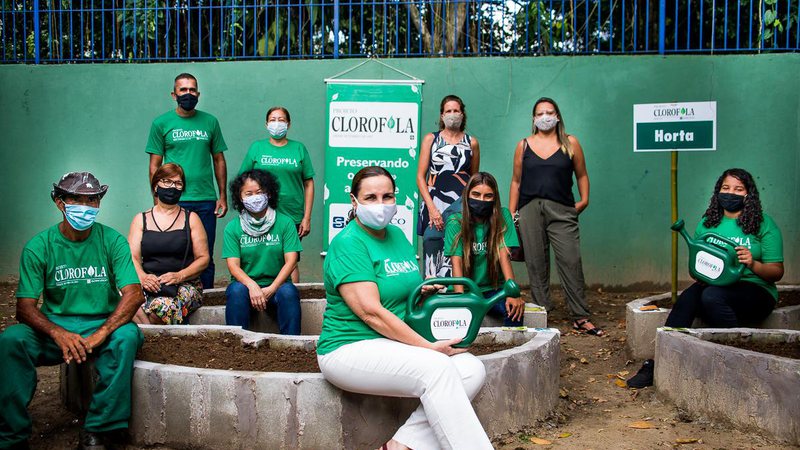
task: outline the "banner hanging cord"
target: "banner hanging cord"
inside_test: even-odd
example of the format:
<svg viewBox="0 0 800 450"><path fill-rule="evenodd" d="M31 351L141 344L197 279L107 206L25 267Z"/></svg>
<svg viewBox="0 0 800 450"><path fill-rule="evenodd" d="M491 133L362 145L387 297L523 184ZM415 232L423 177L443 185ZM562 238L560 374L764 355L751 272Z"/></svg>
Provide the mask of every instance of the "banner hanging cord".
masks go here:
<svg viewBox="0 0 800 450"><path fill-rule="evenodd" d="M346 70L326 79L327 80L332 80L336 79L353 71L370 62L375 62L404 76L416 81L423 81L416 77L398 69L382 61L376 57L372 57Z"/></svg>

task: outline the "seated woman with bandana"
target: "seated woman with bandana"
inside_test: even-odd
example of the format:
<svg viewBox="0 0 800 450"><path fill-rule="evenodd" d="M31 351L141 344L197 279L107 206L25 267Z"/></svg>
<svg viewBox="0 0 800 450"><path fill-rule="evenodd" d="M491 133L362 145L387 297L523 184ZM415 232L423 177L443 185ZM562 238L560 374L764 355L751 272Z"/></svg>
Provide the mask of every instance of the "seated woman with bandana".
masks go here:
<svg viewBox="0 0 800 450"><path fill-rule="evenodd" d="M199 276L209 263L210 259L205 230L198 215L179 206L178 202L185 187L185 177L183 169L178 164L170 163L158 167L151 180L151 188L155 201L154 207L134 217L129 231L128 240L135 268L145 295L145 303L134 316L133 321L140 324L163 324L172 325L186 322L188 315L201 306L203 297L203 289Z"/></svg>
<svg viewBox="0 0 800 450"><path fill-rule="evenodd" d="M230 221L224 231L223 257L233 278L226 291L226 324L249 329L251 311L264 311L268 308L276 310L280 334L300 335L301 310L298 290L291 281L290 276L297 263L302 248L293 220L287 216L277 212L279 185L274 176L266 171L254 169L239 174L230 184L230 195L233 209L239 212L239 220Z"/></svg>

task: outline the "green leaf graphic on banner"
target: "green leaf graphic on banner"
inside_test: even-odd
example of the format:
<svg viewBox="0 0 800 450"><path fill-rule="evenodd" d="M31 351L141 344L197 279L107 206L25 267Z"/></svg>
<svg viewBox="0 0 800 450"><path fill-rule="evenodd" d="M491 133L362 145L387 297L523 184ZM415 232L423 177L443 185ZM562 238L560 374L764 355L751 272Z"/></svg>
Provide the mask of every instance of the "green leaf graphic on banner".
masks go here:
<svg viewBox="0 0 800 450"><path fill-rule="evenodd" d="M387 126L391 129L393 129L395 127L395 123L396 123L394 118L392 117L390 117L387 123Z"/></svg>

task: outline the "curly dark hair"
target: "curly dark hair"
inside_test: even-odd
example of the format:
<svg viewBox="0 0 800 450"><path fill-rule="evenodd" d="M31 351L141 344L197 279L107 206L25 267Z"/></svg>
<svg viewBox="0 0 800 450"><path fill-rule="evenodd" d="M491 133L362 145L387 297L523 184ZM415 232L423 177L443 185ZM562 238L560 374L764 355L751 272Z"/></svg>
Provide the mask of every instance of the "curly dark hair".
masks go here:
<svg viewBox="0 0 800 450"><path fill-rule="evenodd" d="M279 190L280 186L275 176L266 171L258 169L253 169L242 173L230 182L229 186L232 208L238 212L245 210L241 197L241 192L246 180L250 179L256 182L264 193L268 196L268 206L273 209L277 208Z"/></svg>
<svg viewBox="0 0 800 450"><path fill-rule="evenodd" d="M707 209L703 216L704 220L703 225L708 228L718 226L724 214L723 209L718 200L718 196L725 178L731 176L743 183L747 191L747 194L744 201L744 206L737 220L737 225L747 234L757 234L763 221L763 213L758 190L754 179L752 175L744 169L736 168L732 168L724 171L717 181Z"/></svg>

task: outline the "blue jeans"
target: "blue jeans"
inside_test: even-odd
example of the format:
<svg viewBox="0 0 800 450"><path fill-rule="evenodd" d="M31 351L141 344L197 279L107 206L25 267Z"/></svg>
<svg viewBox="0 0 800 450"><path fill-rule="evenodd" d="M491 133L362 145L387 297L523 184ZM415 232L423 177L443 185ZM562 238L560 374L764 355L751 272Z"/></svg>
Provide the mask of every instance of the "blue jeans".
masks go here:
<svg viewBox="0 0 800 450"><path fill-rule="evenodd" d="M487 314L492 317L501 318L504 320L503 326L510 327L516 327L523 326L523 320L513 320L508 317L507 311L505 303L505 299L500 300L491 307ZM500 289L483 292L484 298L489 298L495 295Z"/></svg>
<svg viewBox="0 0 800 450"><path fill-rule="evenodd" d="M206 232L210 259L208 265L200 275L200 279L204 289L213 289L215 270L213 255L216 230L216 217L215 213L216 201L211 200L205 201L189 201L179 202L179 205L189 211L194 212L198 215Z"/></svg>
<svg viewBox="0 0 800 450"><path fill-rule="evenodd" d="M268 307L274 307L277 311L277 317L280 334L289 335L299 335L301 319L300 297L298 289L291 281L286 281L278 288L273 297L268 300ZM244 330L249 328L252 308L248 287L237 281L232 281L225 291L227 297L225 314L226 318L226 325L241 326Z"/></svg>

